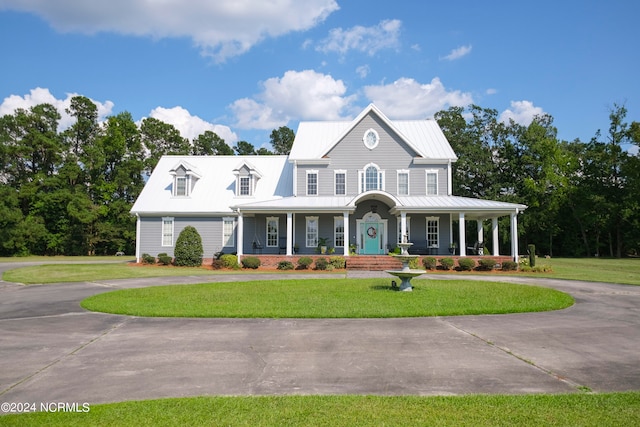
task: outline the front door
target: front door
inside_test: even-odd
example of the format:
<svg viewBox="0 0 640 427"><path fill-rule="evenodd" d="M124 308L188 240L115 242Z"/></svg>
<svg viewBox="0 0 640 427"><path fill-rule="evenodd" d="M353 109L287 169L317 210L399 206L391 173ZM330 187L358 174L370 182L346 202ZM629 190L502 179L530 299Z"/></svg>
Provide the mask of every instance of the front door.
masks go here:
<svg viewBox="0 0 640 427"><path fill-rule="evenodd" d="M380 246L381 247L380 241L381 237L381 228L380 223L374 222L364 222L363 225L364 231L363 235L364 239L364 254L381 254Z"/></svg>

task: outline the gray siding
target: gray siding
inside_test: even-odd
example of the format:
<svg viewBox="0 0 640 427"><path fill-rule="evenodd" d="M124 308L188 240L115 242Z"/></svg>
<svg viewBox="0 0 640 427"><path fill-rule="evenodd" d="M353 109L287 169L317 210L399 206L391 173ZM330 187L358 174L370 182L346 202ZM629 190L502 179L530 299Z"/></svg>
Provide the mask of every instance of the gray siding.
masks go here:
<svg viewBox="0 0 640 427"><path fill-rule="evenodd" d="M383 122L376 116L370 114L354 127L327 155L331 162L328 166L323 164L298 166L297 175L297 194L304 197L307 193L307 170L318 170L318 196L331 196L335 195L334 176L334 170L345 170L347 174L347 195L354 196L358 194L360 188L359 173L367 165L374 162L384 173L385 191L397 196L397 170L409 170L410 176L410 195L426 195L426 170L438 170L438 195L447 195L448 185L447 166L439 164L416 165L412 163L416 153L406 144ZM364 134L370 128L375 129L378 133L380 141L377 147L371 150L364 146L362 139Z"/></svg>
<svg viewBox="0 0 640 427"><path fill-rule="evenodd" d="M140 255L146 253L155 256L160 253L166 253L171 256L174 256L175 243L180 233L186 226L190 225L196 228L202 239L205 258L211 258L214 253L223 249L222 244L222 217L211 218L191 217L174 217L173 246L162 246L162 217L140 217ZM235 251L235 248L224 248L225 253Z"/></svg>

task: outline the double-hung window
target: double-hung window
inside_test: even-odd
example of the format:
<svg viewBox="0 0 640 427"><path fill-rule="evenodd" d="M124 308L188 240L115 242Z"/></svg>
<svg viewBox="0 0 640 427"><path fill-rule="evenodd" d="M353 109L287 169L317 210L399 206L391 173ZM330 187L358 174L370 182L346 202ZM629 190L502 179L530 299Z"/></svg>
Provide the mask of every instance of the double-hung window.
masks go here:
<svg viewBox="0 0 640 427"><path fill-rule="evenodd" d="M318 195L318 171L316 170L309 170L306 175L307 177L307 195Z"/></svg>
<svg viewBox="0 0 640 427"><path fill-rule="evenodd" d="M177 176L175 179L176 186L175 189L175 196L188 196L188 192L187 191L188 189L187 184L188 180L187 176Z"/></svg>
<svg viewBox="0 0 640 427"><path fill-rule="evenodd" d="M344 228L344 216L334 217L334 247L344 247L345 243Z"/></svg>
<svg viewBox="0 0 640 427"><path fill-rule="evenodd" d="M397 191L398 196L409 196L409 170L399 170L397 176L397 184L398 182Z"/></svg>
<svg viewBox="0 0 640 427"><path fill-rule="evenodd" d="M438 193L438 175L437 171L426 171L426 190L427 195L437 195Z"/></svg>
<svg viewBox="0 0 640 427"><path fill-rule="evenodd" d="M427 247L439 247L439 217L426 217L426 233Z"/></svg>
<svg viewBox="0 0 640 427"><path fill-rule="evenodd" d="M250 196L251 194L251 177L249 176L240 176L239 179L239 191L238 195L241 196Z"/></svg>
<svg viewBox="0 0 640 427"><path fill-rule="evenodd" d="M318 217L306 217L306 247L318 247L318 227L319 229Z"/></svg>
<svg viewBox="0 0 640 427"><path fill-rule="evenodd" d="M336 196L341 195L346 195L346 171L341 170L337 170L334 174L335 188L335 194Z"/></svg>
<svg viewBox="0 0 640 427"><path fill-rule="evenodd" d="M234 240L234 228L235 222L233 217L223 217L223 241L222 243L224 247L233 247L235 243Z"/></svg>
<svg viewBox="0 0 640 427"><path fill-rule="evenodd" d="M267 217L267 228L266 243L267 247L278 247L278 235L279 221L277 217Z"/></svg>
<svg viewBox="0 0 640 427"><path fill-rule="evenodd" d="M173 246L174 224L174 217L162 217L162 247L168 247Z"/></svg>

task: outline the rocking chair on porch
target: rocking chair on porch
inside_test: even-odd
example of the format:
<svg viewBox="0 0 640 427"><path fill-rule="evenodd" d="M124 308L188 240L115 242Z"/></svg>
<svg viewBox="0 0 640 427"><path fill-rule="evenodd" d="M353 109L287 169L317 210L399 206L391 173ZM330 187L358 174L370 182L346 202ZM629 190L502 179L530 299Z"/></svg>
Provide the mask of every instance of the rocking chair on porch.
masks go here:
<svg viewBox="0 0 640 427"><path fill-rule="evenodd" d="M477 241L476 242L473 247L467 247L467 251L468 250L470 254L479 255L483 255L484 246L483 242Z"/></svg>
<svg viewBox="0 0 640 427"><path fill-rule="evenodd" d="M259 253L257 254L262 254L263 245L262 244L256 234L254 237L254 239L252 244L253 254Z"/></svg>

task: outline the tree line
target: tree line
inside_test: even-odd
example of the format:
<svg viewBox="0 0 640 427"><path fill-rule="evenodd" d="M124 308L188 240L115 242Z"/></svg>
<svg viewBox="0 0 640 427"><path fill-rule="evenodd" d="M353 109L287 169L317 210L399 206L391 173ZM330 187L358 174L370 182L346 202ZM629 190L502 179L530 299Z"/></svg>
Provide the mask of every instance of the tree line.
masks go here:
<svg viewBox="0 0 640 427"><path fill-rule="evenodd" d="M0 256L113 254L118 251L135 253L135 219L128 213L162 154L216 155L289 154L295 133L284 125L270 134L271 149L257 148L244 140L232 147L212 131L206 131L192 140L185 139L175 127L154 118L145 118L138 125L127 111L99 123L96 105L88 97L73 97L67 112L75 121L69 128L59 132L60 113L51 104L41 104L0 117ZM571 256L624 256L640 250L640 158L623 148L628 144L640 145L640 123L626 123L627 109L617 104L610 110L610 129L603 135L598 131L590 141L559 141L551 115L537 116L528 126L500 122L496 110L474 106L452 107L435 115L459 159L454 165L454 195L521 203L530 206L519 219L522 247L529 243L535 244L540 254ZM508 245L507 223L501 225L503 244Z"/></svg>

